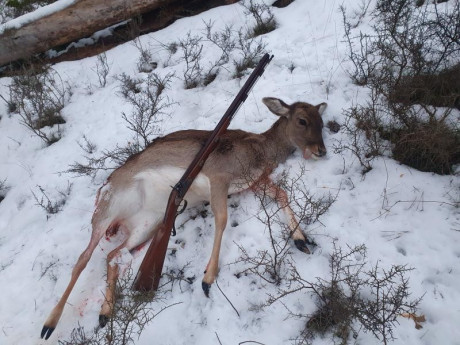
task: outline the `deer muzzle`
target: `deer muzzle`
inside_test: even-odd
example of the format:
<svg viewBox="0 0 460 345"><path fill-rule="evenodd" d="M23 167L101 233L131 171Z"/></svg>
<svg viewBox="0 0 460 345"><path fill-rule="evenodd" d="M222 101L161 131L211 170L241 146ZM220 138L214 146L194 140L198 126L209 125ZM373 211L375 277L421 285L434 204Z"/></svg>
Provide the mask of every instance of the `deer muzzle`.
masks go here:
<svg viewBox="0 0 460 345"><path fill-rule="evenodd" d="M325 156L327 152L325 148L317 147L316 150L312 150L312 149L308 147L303 150L303 155L304 159L308 159L312 158L317 159Z"/></svg>

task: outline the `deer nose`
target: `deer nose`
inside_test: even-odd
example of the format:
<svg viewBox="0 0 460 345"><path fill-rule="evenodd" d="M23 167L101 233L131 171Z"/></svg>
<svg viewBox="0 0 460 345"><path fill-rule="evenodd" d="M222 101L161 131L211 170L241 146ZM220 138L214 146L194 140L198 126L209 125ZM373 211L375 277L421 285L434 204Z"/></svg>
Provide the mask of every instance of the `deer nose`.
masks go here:
<svg viewBox="0 0 460 345"><path fill-rule="evenodd" d="M320 157L324 157L326 155L327 151L325 148L319 148L318 151L318 156Z"/></svg>

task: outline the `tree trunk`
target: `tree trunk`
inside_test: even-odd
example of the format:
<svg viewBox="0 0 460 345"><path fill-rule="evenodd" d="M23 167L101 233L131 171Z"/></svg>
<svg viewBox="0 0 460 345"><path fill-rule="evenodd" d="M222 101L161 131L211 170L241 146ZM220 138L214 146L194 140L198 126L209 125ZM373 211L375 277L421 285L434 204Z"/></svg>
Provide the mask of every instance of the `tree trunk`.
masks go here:
<svg viewBox="0 0 460 345"><path fill-rule="evenodd" d="M0 36L0 66L21 59L27 58L34 54L43 52L53 47L61 45L92 34L97 31L103 29L147 11L153 10L169 3L174 0L81 0L62 10L56 12L25 25L17 29L6 29Z"/></svg>

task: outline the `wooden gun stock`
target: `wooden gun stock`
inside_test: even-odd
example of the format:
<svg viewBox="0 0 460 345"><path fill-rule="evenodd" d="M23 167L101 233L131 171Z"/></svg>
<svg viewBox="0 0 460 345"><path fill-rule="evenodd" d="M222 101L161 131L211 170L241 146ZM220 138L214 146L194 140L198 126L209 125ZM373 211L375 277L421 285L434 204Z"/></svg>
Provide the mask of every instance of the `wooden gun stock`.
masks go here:
<svg viewBox="0 0 460 345"><path fill-rule="evenodd" d="M159 283L167 249L167 247L176 216L178 205L175 204L178 199L178 191L174 188L169 197L164 219L154 230L154 235L140 267L133 286L136 291L149 291L158 289Z"/></svg>
<svg viewBox="0 0 460 345"><path fill-rule="evenodd" d="M169 240L179 206L192 183L201 170L206 160L215 148L221 135L226 131L233 117L241 105L246 99L249 92L257 80L263 73L266 65L270 62L273 57L268 54L265 54L247 80L229 107L204 145L198 153L170 194L163 222L158 225L154 232L154 236L140 267L134 283L133 288L138 291L146 291L157 290L159 283Z"/></svg>

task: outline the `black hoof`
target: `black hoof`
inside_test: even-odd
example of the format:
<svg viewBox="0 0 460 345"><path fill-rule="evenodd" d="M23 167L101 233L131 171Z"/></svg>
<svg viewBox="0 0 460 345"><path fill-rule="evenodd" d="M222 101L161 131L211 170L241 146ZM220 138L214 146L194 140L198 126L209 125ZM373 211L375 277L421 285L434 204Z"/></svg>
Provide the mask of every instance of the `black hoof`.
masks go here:
<svg viewBox="0 0 460 345"><path fill-rule="evenodd" d="M211 285L212 284L205 283L207 282L202 282L202 287L203 291L207 298L208 296L209 298L209 293Z"/></svg>
<svg viewBox="0 0 460 345"><path fill-rule="evenodd" d="M109 317L105 315L99 315L99 324L100 328L104 328L108 322L109 321Z"/></svg>
<svg viewBox="0 0 460 345"><path fill-rule="evenodd" d="M44 337L46 341L52 334L55 328L50 327L46 326L43 326L41 333L41 338L43 339Z"/></svg>
<svg viewBox="0 0 460 345"><path fill-rule="evenodd" d="M298 240L294 240L294 243L297 248L298 249L303 252L307 254L311 254L311 252L309 248L307 246L307 242L309 245L316 246L316 245L314 242L297 239Z"/></svg>

